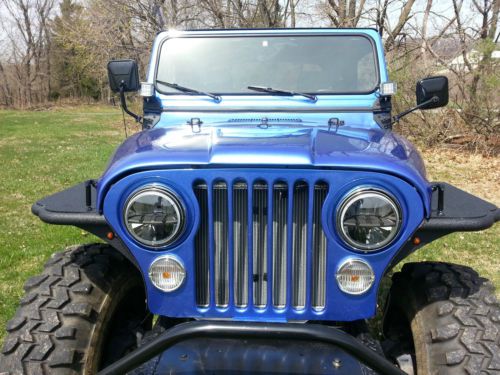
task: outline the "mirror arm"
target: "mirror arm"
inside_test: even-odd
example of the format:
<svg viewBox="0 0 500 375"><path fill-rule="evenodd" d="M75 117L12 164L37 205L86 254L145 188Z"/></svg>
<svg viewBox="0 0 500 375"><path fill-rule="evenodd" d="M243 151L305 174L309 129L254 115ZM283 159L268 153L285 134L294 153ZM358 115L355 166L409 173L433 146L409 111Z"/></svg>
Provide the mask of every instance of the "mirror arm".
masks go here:
<svg viewBox="0 0 500 375"><path fill-rule="evenodd" d="M120 96L120 100L121 106L125 113L126 113L136 120L135 121L140 123L142 119L142 117L130 111L127 106L125 95L124 87L124 83L123 80L120 84L120 90L119 92Z"/></svg>
<svg viewBox="0 0 500 375"><path fill-rule="evenodd" d="M401 118L429 104L438 102L439 101L439 97L437 96L433 96L432 98L426 101L421 103L416 106L404 111L397 115L393 116L392 120L391 125L398 122Z"/></svg>

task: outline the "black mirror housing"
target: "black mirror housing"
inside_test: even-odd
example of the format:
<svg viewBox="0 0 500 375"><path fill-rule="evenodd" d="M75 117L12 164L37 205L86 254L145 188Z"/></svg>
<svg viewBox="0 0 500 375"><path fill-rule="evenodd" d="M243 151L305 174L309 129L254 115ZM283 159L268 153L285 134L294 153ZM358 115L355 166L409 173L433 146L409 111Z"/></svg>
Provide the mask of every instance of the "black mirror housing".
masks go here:
<svg viewBox="0 0 500 375"><path fill-rule="evenodd" d="M122 86L124 92L134 92L140 89L139 75L138 70L138 66L135 60L129 59L123 60L112 60L108 62L107 68L110 87L113 92L119 92Z"/></svg>
<svg viewBox="0 0 500 375"><path fill-rule="evenodd" d="M425 78L417 82L416 88L416 92L417 106L430 100L430 102L419 108L421 109L429 109L436 108L444 106L448 104L449 96L448 81L447 77L443 76L435 76L433 77Z"/></svg>

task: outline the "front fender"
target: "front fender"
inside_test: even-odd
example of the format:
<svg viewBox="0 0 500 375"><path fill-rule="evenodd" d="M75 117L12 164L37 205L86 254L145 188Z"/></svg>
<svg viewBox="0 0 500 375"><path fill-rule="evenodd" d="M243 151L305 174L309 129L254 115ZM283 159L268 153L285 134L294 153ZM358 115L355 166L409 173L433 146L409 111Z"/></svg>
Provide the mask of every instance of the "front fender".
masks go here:
<svg viewBox="0 0 500 375"><path fill-rule="evenodd" d="M435 240L454 232L473 231L479 231L487 229L493 226L496 222L500 221L500 210L495 205L480 198L464 191L450 184L442 182L436 182L431 184L432 188L431 213L430 217L424 220L411 239L398 253L389 266L386 272L412 253L427 244Z"/></svg>

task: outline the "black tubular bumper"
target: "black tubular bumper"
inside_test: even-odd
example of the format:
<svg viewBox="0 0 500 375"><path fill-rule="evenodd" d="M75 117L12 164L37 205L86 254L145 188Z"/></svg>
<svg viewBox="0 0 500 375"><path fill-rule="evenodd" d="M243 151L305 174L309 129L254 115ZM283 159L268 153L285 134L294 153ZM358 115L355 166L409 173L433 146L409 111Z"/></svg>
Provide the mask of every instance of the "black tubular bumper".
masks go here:
<svg viewBox="0 0 500 375"><path fill-rule="evenodd" d="M364 345L352 336L336 328L321 325L286 323L217 322L213 321L193 321L177 325L163 333L152 341L142 346L99 372L98 375L113 375L124 374L165 351L180 342L192 339L205 338L218 338L222 339L229 338L246 339L297 340L330 344L344 351L380 374L395 375L406 374L385 358Z"/></svg>
<svg viewBox="0 0 500 375"><path fill-rule="evenodd" d="M434 231L450 233L456 231L475 231L489 228L496 222L500 220L500 210L494 205L466 192L446 183L433 183L432 211L429 219L425 220L420 229L427 232ZM99 213L95 207L96 197L95 181L89 180L82 183L42 199L32 206L32 212L43 221L51 224L83 226L108 226L104 216Z"/></svg>
<svg viewBox="0 0 500 375"><path fill-rule="evenodd" d="M32 213L39 217L43 221L50 224L82 226L95 225L107 225L105 218L97 212L95 205L96 199L96 192L95 183L92 179L44 198L32 205Z"/></svg>
<svg viewBox="0 0 500 375"><path fill-rule="evenodd" d="M440 232L449 233L459 231L475 231L487 229L500 219L500 211L495 205L481 199L449 184L440 182L433 184L432 212L430 218L424 222L420 229L421 231L430 232Z"/></svg>
<svg viewBox="0 0 500 375"><path fill-rule="evenodd" d="M449 234L454 232L477 231L488 229L500 220L500 211L495 205L444 182L433 182L432 187L433 191L430 217L424 220L422 224L412 237L412 241L408 241L392 260L386 271L387 272L409 255L427 244ZM413 242L418 239L417 243Z"/></svg>
<svg viewBox="0 0 500 375"><path fill-rule="evenodd" d="M96 182L93 180L89 180L44 198L33 204L31 209L33 214L37 216L45 223L59 225L70 225L78 227L93 234L102 239L120 252L138 268L137 262L123 242L115 234L103 215L96 209ZM113 235L109 237L110 232Z"/></svg>

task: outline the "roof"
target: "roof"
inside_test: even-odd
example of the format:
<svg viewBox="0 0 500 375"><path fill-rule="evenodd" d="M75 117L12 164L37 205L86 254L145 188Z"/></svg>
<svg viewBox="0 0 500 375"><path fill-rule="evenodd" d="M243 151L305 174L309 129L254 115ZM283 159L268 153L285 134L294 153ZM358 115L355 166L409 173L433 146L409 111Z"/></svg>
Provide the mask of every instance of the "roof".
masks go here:
<svg viewBox="0 0 500 375"><path fill-rule="evenodd" d="M313 27L303 28L300 27L296 28L228 28L224 29L210 28L188 29L180 30L175 30L181 32L214 32L237 31L302 31L315 30L313 31L322 30L330 31L335 30L350 30L354 31L365 30L370 30L378 32L379 31L375 28L366 27L362 28L331 28ZM167 32L170 30L164 30L160 32Z"/></svg>
<svg viewBox="0 0 500 375"><path fill-rule="evenodd" d="M278 35L295 34L315 34L320 35L324 33L347 33L366 34L376 38L379 37L378 31L373 28L251 28L247 29L196 29L182 30L172 29L163 31L157 34L158 39L164 36L199 35L197 34L204 35L251 35L274 34Z"/></svg>

